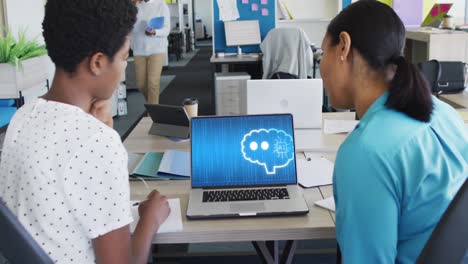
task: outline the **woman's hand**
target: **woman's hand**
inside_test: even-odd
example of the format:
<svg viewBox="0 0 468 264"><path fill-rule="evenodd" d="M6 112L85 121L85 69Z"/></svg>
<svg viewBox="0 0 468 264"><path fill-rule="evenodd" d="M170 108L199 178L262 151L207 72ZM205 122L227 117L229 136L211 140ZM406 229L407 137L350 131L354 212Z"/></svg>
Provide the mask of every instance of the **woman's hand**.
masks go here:
<svg viewBox="0 0 468 264"><path fill-rule="evenodd" d="M145 30L145 34L148 36L152 36L156 35L156 32L153 26L151 26L151 30L150 31L147 29Z"/></svg>

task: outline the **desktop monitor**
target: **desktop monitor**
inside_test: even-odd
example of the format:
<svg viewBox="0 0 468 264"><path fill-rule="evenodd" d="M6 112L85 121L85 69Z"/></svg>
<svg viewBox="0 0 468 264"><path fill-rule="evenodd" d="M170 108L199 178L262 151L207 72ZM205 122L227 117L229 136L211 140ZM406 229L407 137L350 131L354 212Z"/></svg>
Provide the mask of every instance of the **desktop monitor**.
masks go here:
<svg viewBox="0 0 468 264"><path fill-rule="evenodd" d="M225 27L226 43L227 46L235 46L239 47L245 45L256 45L261 43L261 39L259 21L257 20L242 20L238 21L227 21L224 23Z"/></svg>

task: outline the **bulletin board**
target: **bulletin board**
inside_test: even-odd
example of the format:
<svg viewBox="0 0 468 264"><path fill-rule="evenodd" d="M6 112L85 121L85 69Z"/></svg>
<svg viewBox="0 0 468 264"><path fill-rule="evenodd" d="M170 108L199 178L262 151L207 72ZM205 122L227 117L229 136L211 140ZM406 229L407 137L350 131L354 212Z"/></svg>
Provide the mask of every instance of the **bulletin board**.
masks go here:
<svg viewBox="0 0 468 264"><path fill-rule="evenodd" d="M276 27L276 0L236 0L240 18L236 20L259 20L261 38L262 42L270 30ZM214 42L214 52L237 53L237 47L227 47L225 37L224 22L220 20L220 15L217 0L213 0L213 20ZM260 53L260 45L251 45L249 46L242 46L242 53Z"/></svg>

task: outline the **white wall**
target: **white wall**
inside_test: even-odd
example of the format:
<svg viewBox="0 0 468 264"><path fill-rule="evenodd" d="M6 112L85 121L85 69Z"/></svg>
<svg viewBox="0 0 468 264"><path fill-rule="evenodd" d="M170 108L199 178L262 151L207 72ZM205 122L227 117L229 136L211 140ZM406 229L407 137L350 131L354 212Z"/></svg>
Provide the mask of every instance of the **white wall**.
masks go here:
<svg viewBox="0 0 468 264"><path fill-rule="evenodd" d="M12 29L15 34L21 29L26 29L29 37L35 37L39 36L39 42L43 44L42 31L42 22L44 15L44 1L40 0L6 0L6 8L8 21L8 26Z"/></svg>
<svg viewBox="0 0 468 264"><path fill-rule="evenodd" d="M339 2L342 0L283 0L283 1L293 15L295 19L305 19L314 18L318 19L329 18L333 18L337 13L339 8ZM436 3L454 3L449 13L451 15L455 18L457 24L464 24L465 13L467 8L466 4L467 0L437 0Z"/></svg>
<svg viewBox="0 0 468 264"><path fill-rule="evenodd" d="M18 31L26 29L28 37L33 38L38 37L37 39L38 43L44 44L44 40L42 36L42 23L44 16L44 10L45 0L6 0L6 9L8 26L16 37ZM47 90L41 86L32 88L24 93L26 99L36 97L41 95ZM50 83L53 78L55 70L53 63L50 60L48 64Z"/></svg>
<svg viewBox="0 0 468 264"><path fill-rule="evenodd" d="M283 0L283 2L291 13L295 19L308 19L312 18L317 19L330 19L334 17L338 12L339 8L339 3L343 0Z"/></svg>
<svg viewBox="0 0 468 264"><path fill-rule="evenodd" d="M213 34L213 22L212 5L212 1L214 0L193 0L195 14L195 18L201 18L203 22L203 23L206 27L207 34L210 36L214 35Z"/></svg>

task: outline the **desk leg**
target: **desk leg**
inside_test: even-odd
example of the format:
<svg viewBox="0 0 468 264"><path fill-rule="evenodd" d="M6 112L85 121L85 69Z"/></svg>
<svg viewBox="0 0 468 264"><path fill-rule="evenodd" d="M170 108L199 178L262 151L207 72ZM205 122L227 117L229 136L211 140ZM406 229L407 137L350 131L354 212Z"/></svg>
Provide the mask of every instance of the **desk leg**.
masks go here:
<svg viewBox="0 0 468 264"><path fill-rule="evenodd" d="M221 64L221 72L224 73L228 73L229 71L229 64Z"/></svg>
<svg viewBox="0 0 468 264"><path fill-rule="evenodd" d="M217 67L216 64L212 63L211 67L212 71L211 77L212 79L212 96L211 103L213 107L213 113L211 114L215 115L217 114L216 111L216 90L215 75L217 71Z"/></svg>
<svg viewBox="0 0 468 264"><path fill-rule="evenodd" d="M313 59L313 79L317 78L316 77L316 68L317 64L316 66L316 61L317 60Z"/></svg>
<svg viewBox="0 0 468 264"><path fill-rule="evenodd" d="M253 241L252 243L254 247L262 261L262 263L271 264L288 264L292 263L292 262L297 245L297 241L291 240L287 241L280 260L279 253L279 241L265 241L267 242L259 241Z"/></svg>
<svg viewBox="0 0 468 264"><path fill-rule="evenodd" d="M294 253L295 253L298 242L295 240L288 240L286 243L282 256L281 261L280 263L285 264L291 264L294 257Z"/></svg>

